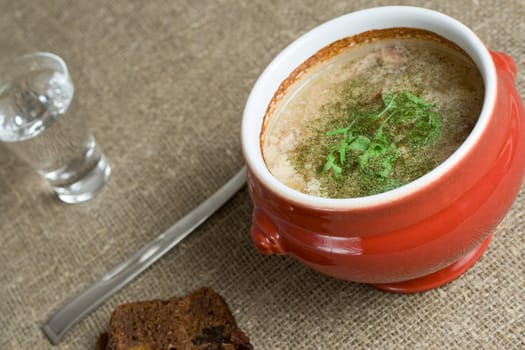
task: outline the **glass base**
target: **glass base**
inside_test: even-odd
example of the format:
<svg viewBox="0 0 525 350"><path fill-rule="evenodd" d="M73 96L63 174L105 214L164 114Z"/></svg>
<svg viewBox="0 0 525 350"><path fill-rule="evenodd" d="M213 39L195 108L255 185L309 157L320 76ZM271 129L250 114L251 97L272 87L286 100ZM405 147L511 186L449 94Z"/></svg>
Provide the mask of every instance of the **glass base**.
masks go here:
<svg viewBox="0 0 525 350"><path fill-rule="evenodd" d="M479 246L448 267L425 276L411 280L395 283L373 284L374 287L381 290L394 293L413 293L427 291L444 285L456 279L474 265L475 263L482 255L491 241L493 234L491 233Z"/></svg>
<svg viewBox="0 0 525 350"><path fill-rule="evenodd" d="M53 188L61 201L71 204L79 203L87 201L93 198L96 194L107 182L111 173L111 167L106 157L102 155L96 166L81 179L73 183L66 186L54 186Z"/></svg>

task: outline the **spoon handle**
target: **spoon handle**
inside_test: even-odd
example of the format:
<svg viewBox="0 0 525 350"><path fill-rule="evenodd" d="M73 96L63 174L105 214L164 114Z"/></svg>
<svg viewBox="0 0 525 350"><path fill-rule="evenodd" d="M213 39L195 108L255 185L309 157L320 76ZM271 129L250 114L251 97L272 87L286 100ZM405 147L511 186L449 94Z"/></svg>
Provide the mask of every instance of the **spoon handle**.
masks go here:
<svg viewBox="0 0 525 350"><path fill-rule="evenodd" d="M95 309L104 301L127 284L182 240L216 211L238 191L246 181L246 167L243 167L239 172L216 192L169 228L143 247L127 260L117 266L71 300L60 309L43 324L42 329L52 344L57 345L68 330L85 316Z"/></svg>

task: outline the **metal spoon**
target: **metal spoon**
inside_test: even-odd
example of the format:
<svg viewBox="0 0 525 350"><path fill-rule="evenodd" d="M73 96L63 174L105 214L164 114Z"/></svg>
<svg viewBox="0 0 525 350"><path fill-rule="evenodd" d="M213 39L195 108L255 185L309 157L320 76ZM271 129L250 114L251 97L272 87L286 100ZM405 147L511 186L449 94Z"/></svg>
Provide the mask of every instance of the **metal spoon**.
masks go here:
<svg viewBox="0 0 525 350"><path fill-rule="evenodd" d="M246 167L243 167L239 172L216 192L152 241L143 247L127 260L117 266L71 300L60 309L43 324L42 329L52 344L57 345L68 330L85 316L96 308L104 301L127 284L171 249L208 218L236 193L246 183Z"/></svg>

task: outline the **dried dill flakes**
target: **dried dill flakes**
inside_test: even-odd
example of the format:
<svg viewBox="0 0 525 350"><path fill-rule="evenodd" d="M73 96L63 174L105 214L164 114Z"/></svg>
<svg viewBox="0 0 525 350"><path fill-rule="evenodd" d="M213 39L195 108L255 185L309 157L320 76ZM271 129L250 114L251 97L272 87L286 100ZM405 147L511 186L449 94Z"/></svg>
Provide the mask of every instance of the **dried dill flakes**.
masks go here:
<svg viewBox="0 0 525 350"><path fill-rule="evenodd" d="M347 89L342 91L343 101L326 105L321 110L321 119L326 123L316 126L320 129L316 135L297 147L293 161L296 169L300 172L315 163L317 175L321 183L321 189L330 197L364 196L384 192L395 188L422 175L434 166L432 159L427 159L424 149L435 142L441 134L442 122L434 104L406 91L392 93L378 94L374 98L366 100L361 92L349 94Z"/></svg>

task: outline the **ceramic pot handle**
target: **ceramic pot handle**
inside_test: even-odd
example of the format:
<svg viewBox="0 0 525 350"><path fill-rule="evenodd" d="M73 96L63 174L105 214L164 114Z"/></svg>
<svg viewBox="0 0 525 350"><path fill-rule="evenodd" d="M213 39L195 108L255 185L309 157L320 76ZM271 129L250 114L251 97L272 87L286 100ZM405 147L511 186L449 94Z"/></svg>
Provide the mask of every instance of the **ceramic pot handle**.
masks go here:
<svg viewBox="0 0 525 350"><path fill-rule="evenodd" d="M491 54L494 62L497 68L508 72L512 77L513 78L515 78L517 74L517 66L513 59L508 55L506 53L494 51L490 51Z"/></svg>
<svg viewBox="0 0 525 350"><path fill-rule="evenodd" d="M252 239L257 249L264 254L284 254L285 252L281 237L276 226L265 211L259 208L254 208L252 219L253 221L251 232Z"/></svg>

